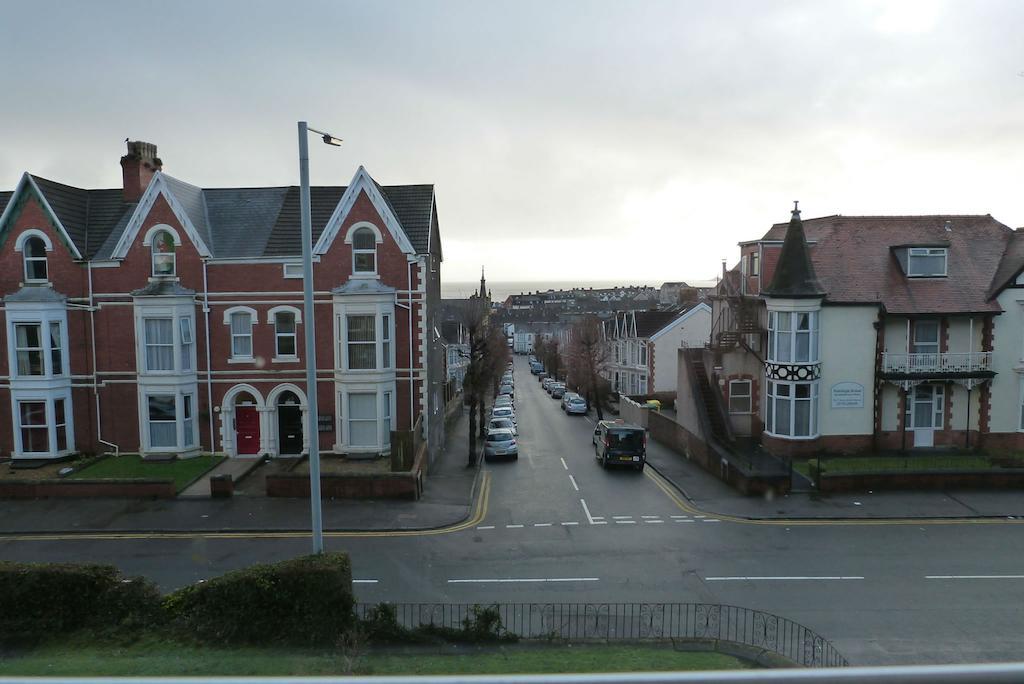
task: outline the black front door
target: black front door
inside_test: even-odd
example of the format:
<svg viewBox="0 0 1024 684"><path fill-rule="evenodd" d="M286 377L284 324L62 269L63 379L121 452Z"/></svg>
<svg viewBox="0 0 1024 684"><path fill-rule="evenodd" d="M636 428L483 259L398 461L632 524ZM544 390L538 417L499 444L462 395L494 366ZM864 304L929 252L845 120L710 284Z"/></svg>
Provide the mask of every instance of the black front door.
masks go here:
<svg viewBox="0 0 1024 684"><path fill-rule="evenodd" d="M303 440L301 407L295 405L278 405L278 420L279 454L284 455L296 455L302 453Z"/></svg>

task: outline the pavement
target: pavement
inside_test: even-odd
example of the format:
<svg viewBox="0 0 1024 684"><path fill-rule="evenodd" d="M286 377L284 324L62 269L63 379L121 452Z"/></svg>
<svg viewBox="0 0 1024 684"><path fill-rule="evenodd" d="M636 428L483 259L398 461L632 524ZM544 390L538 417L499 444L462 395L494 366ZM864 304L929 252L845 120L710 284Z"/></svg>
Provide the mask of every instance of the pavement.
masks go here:
<svg viewBox="0 0 1024 684"><path fill-rule="evenodd" d="M303 531L311 528L310 500L238 495L223 499L210 499L208 477L204 477L173 500L95 499L44 499L20 501L0 501L0 533L99 532L203 532ZM429 467L420 501L386 500L324 500L322 507L324 531L430 530L447 527L465 521L471 515L480 468L466 468L468 448L467 419L465 412L449 427L445 449ZM210 474L222 469L229 472L252 470L254 463L248 459L228 459ZM205 485L206 496L200 496Z"/></svg>
<svg viewBox="0 0 1024 684"><path fill-rule="evenodd" d="M654 440L648 440L647 463L685 496L693 506L708 514L758 520L781 519L813 519L830 520L853 519L876 519L1011 518L1024 517L1024 490L896 491L828 494L812 491L791 493L774 497L744 496L694 463Z"/></svg>

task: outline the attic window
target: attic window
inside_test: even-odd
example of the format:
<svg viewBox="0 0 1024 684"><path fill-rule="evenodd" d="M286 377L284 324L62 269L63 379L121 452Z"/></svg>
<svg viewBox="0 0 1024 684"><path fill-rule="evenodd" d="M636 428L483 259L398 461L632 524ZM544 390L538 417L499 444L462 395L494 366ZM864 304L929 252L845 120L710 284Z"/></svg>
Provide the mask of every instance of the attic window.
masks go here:
<svg viewBox="0 0 1024 684"><path fill-rule="evenodd" d="M908 277L945 277L947 273L947 248L908 248L907 273Z"/></svg>
<svg viewBox="0 0 1024 684"><path fill-rule="evenodd" d="M160 231L154 236L151 247L152 253L152 272L153 276L171 276L175 275L175 244L173 236L168 231Z"/></svg>

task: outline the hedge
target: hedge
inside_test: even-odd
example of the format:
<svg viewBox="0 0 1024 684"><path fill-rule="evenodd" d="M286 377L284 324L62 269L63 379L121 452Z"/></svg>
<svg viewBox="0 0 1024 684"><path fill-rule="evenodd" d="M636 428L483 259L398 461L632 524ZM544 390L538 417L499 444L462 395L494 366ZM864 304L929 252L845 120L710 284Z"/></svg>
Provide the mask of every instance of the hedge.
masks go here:
<svg viewBox="0 0 1024 684"><path fill-rule="evenodd" d="M47 638L85 629L105 631L156 625L162 623L161 598L153 583L143 578L125 578L114 566L64 563L20 563L0 561L0 645L30 644Z"/></svg>
<svg viewBox="0 0 1024 684"><path fill-rule="evenodd" d="M304 557L273 564L256 565L178 590L164 598L163 606L178 636L195 639L205 644L232 645L246 644L333 645L350 632L355 623L350 564L347 554L331 553Z"/></svg>

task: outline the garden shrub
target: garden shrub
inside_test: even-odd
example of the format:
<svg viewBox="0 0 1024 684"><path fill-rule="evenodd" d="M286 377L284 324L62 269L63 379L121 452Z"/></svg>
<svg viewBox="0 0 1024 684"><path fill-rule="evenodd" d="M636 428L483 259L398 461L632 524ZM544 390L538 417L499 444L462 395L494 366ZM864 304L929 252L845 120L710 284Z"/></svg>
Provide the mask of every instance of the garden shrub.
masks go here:
<svg viewBox="0 0 1024 684"><path fill-rule="evenodd" d="M245 644L334 645L350 631L355 623L350 564L347 554L331 553L302 557L274 564L262 564L231 572L217 578L186 587L167 596L163 604L177 634L208 644L226 645Z"/></svg>
<svg viewBox="0 0 1024 684"><path fill-rule="evenodd" d="M0 645L24 645L83 629L102 631L131 630L161 622L160 594L152 583L142 578L125 578L114 566L64 563L17 563L0 561Z"/></svg>

